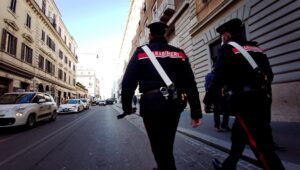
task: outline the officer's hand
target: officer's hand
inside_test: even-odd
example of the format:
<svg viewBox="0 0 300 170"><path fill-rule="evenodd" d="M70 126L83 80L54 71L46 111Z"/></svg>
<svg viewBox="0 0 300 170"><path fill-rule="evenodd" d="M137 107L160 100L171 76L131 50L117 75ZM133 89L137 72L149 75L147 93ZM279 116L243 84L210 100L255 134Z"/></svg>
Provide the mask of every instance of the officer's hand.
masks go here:
<svg viewBox="0 0 300 170"><path fill-rule="evenodd" d="M135 113L137 109L138 108L134 107L133 106L132 111L131 113Z"/></svg>
<svg viewBox="0 0 300 170"><path fill-rule="evenodd" d="M204 109L205 111L205 113L212 113L213 111L214 106L211 104L206 104Z"/></svg>
<svg viewBox="0 0 300 170"><path fill-rule="evenodd" d="M191 123L193 128L195 128L199 127L202 123L202 119L192 119L192 122Z"/></svg>

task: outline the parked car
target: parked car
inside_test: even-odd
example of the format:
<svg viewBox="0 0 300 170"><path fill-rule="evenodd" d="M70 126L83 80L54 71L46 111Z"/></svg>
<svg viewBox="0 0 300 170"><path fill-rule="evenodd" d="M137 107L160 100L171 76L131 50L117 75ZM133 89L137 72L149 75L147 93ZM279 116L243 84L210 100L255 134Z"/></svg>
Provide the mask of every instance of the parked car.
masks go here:
<svg viewBox="0 0 300 170"><path fill-rule="evenodd" d="M58 113L76 113L81 111L84 110L84 106L83 102L79 99L68 99L65 104L61 104L58 109Z"/></svg>
<svg viewBox="0 0 300 170"><path fill-rule="evenodd" d="M28 128L31 128L35 126L37 122L48 119L55 121L57 117L57 105L51 95L38 92L15 92L11 93L7 93L1 96L0 97L0 127L11 127L15 126L24 125Z"/></svg>
<svg viewBox="0 0 300 170"><path fill-rule="evenodd" d="M106 104L110 105L114 104L114 100L112 99L106 99Z"/></svg>
<svg viewBox="0 0 300 170"><path fill-rule="evenodd" d="M84 108L85 109L89 109L91 104L89 99L83 98L79 99L83 102Z"/></svg>
<svg viewBox="0 0 300 170"><path fill-rule="evenodd" d="M92 107L93 106L97 105L97 101L96 100L92 100L91 103Z"/></svg>
<svg viewBox="0 0 300 170"><path fill-rule="evenodd" d="M106 105L106 101L104 100L99 100L98 103L99 106L105 106Z"/></svg>

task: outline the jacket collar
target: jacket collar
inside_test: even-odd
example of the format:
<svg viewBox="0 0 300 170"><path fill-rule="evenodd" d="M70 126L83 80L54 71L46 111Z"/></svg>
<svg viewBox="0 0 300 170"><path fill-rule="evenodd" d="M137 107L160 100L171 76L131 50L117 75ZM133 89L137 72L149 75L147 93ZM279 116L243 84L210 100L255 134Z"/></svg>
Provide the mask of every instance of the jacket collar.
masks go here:
<svg viewBox="0 0 300 170"><path fill-rule="evenodd" d="M154 38L149 41L149 44L160 42L161 43L168 43L166 39L163 37L156 37Z"/></svg>

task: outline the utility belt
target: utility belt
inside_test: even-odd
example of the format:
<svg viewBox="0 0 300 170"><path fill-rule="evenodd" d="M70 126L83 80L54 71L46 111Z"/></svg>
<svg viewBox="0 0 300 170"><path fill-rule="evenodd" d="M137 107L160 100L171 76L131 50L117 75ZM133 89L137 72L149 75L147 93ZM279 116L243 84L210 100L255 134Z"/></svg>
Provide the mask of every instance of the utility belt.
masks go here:
<svg viewBox="0 0 300 170"><path fill-rule="evenodd" d="M179 96L177 89L176 90L174 86L171 87L161 87L157 89L150 90L146 92L145 92L141 95L149 95L156 94L160 94L167 100L177 100L178 98L178 94Z"/></svg>
<svg viewBox="0 0 300 170"><path fill-rule="evenodd" d="M140 105L141 113L151 113L151 114L155 113L168 112L172 111L177 112L179 113L183 111L187 104L187 96L183 91L172 88L165 87L161 87L159 88L147 91L141 94Z"/></svg>
<svg viewBox="0 0 300 170"><path fill-rule="evenodd" d="M229 96L236 95L244 93L267 93L267 88L263 87L261 87L259 88L252 85L245 85L240 88L230 89L225 88L224 91L224 96Z"/></svg>

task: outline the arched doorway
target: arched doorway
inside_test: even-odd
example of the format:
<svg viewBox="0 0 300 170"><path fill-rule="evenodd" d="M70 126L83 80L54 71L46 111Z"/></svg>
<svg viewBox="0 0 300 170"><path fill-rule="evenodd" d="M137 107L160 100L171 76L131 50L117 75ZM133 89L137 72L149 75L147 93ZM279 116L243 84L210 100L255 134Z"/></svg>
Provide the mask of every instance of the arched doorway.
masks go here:
<svg viewBox="0 0 300 170"><path fill-rule="evenodd" d="M38 86L38 92L44 92L44 88L43 84L40 83Z"/></svg>
<svg viewBox="0 0 300 170"><path fill-rule="evenodd" d="M50 91L49 85L48 84L45 88L45 91L48 92Z"/></svg>
<svg viewBox="0 0 300 170"><path fill-rule="evenodd" d="M11 81L12 80L2 77L0 77L0 95L4 95L2 94L9 92L9 85Z"/></svg>

